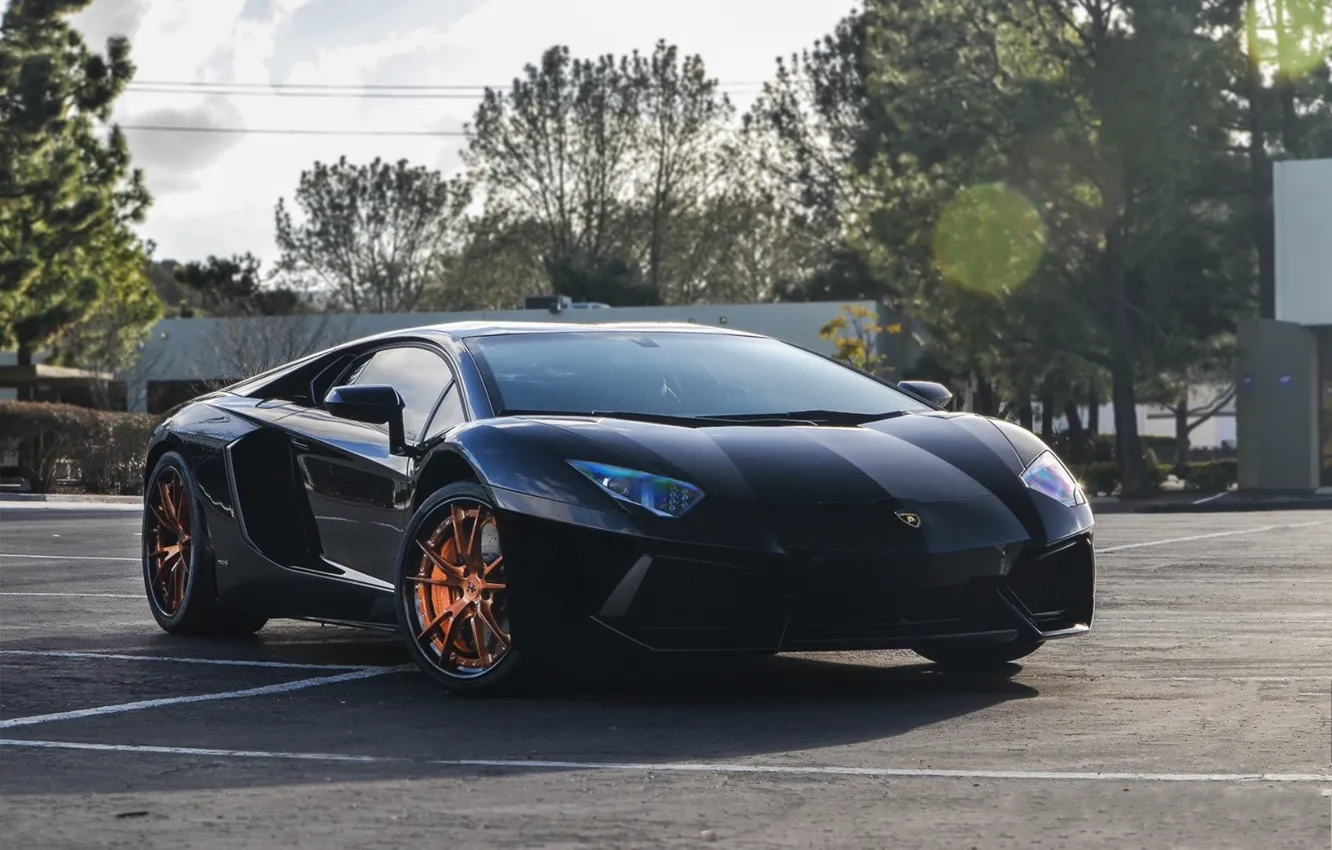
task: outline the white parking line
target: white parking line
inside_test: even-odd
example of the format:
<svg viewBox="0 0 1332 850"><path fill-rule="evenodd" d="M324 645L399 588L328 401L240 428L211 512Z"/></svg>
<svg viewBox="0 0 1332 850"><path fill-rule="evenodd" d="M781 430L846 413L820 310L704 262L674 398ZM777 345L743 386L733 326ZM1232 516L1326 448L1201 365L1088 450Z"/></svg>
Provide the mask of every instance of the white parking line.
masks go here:
<svg viewBox="0 0 1332 850"><path fill-rule="evenodd" d="M98 716L119 714L146 709L204 702L288 693L315 687L372 678L407 668L378 668L358 670L337 675L313 678L247 689L205 694L147 700L69 711L0 720L0 728L8 728Z"/></svg>
<svg viewBox="0 0 1332 850"><path fill-rule="evenodd" d="M26 559L72 561L111 561L140 563L142 559L137 557L90 556L82 555L53 555L0 553L0 558Z"/></svg>
<svg viewBox="0 0 1332 850"><path fill-rule="evenodd" d="M142 513L143 507L142 502L81 502L9 501L4 499L0 504L0 513L28 511L123 512Z"/></svg>
<svg viewBox="0 0 1332 850"><path fill-rule="evenodd" d="M36 592L0 591L0 597L56 597L67 599L85 597L94 598L143 599L145 594L92 593L75 591L57 593L53 592Z"/></svg>
<svg viewBox="0 0 1332 850"><path fill-rule="evenodd" d="M1240 535L1245 535L1277 530L1304 528L1327 524L1330 520L1321 520L1294 524L1272 525L1189 536L1119 545L1096 550L1096 555L1112 554L1117 552L1141 548L1191 542Z"/></svg>
<svg viewBox="0 0 1332 850"><path fill-rule="evenodd" d="M1332 781L1332 773L1179 773L991 770L766 765L723 763L650 763L602 762L526 759L415 759L361 755L106 744L41 740L0 739L0 746L27 748L248 759L267 759L375 764L408 764L457 767L558 770L776 775L800 775L920 779L980 779L1003 780L1225 783L1322 783Z"/></svg>
<svg viewBox="0 0 1332 850"><path fill-rule="evenodd" d="M313 670L317 669L363 671L375 670L387 672L394 668L370 665L359 665L300 663L254 660L216 659L209 658L116 654L93 651L41 650L0 650L0 656L69 658L85 660L107 660L161 662L172 662L190 664L281 669Z"/></svg>

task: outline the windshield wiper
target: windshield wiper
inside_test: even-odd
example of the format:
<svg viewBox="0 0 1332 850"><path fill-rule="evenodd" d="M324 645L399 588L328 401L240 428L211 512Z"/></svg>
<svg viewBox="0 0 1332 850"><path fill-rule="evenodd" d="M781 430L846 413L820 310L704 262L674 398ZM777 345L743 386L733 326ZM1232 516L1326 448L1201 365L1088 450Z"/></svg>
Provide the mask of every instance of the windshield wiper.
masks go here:
<svg viewBox="0 0 1332 850"><path fill-rule="evenodd" d="M696 416L630 411L606 411L598 410L587 414L593 417L651 422L666 424L704 425L713 424L736 424L733 420L715 416Z"/></svg>
<svg viewBox="0 0 1332 850"><path fill-rule="evenodd" d="M500 415L511 416L592 417L691 426L726 425L844 425L862 424L903 415L908 411L895 411L884 413L865 413L825 410L733 414L687 415L633 411L594 410L590 412L524 410L503 410Z"/></svg>
<svg viewBox="0 0 1332 850"><path fill-rule="evenodd" d="M740 423L771 421L799 422L811 424L859 424L887 419L905 415L907 411L896 411L871 413L817 409L795 411L746 414L713 414L705 418Z"/></svg>
<svg viewBox="0 0 1332 850"><path fill-rule="evenodd" d="M718 424L735 424L727 420L705 417L636 411L621 411L595 410L588 412L572 411L532 410L504 409L498 415L507 416L558 417L579 418L600 418L619 419L667 424L695 425Z"/></svg>

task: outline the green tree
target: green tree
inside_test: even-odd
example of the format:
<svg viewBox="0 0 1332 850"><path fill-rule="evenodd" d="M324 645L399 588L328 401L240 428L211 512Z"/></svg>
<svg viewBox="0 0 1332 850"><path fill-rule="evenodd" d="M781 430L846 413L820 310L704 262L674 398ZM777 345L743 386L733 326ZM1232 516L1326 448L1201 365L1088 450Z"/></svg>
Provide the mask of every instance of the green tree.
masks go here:
<svg viewBox="0 0 1332 850"><path fill-rule="evenodd" d="M152 325L163 317L163 304L147 274L146 248L124 228L100 235L89 252L87 273L99 282L98 298L56 336L50 342L51 361L58 364L88 369L101 374L122 375L136 366ZM106 406L112 403L109 384L102 382L94 386L98 394L97 403Z"/></svg>
<svg viewBox="0 0 1332 850"><path fill-rule="evenodd" d="M870 89L891 121L867 177L860 247L916 312L934 344L952 351L951 364L1006 377L1018 407L1029 412L1031 395L1052 380L1058 352L1070 353L1110 373L1124 492L1140 493L1149 487L1136 425L1137 387L1147 373L1183 372L1199 348L1177 344L1183 338L1204 344L1231 329L1247 283L1224 260L1237 223L1223 196L1237 169L1220 99L1229 56L1207 27L1202 1L1028 0L1014 4L987 0L912 0L877 4L877 25L870 33Z"/></svg>
<svg viewBox="0 0 1332 850"><path fill-rule="evenodd" d="M300 293L282 286L264 287L267 281L262 273L260 261L251 254L228 257L209 256L205 261L178 265L174 271L175 280L193 295L200 308L205 314L217 316L283 315L307 312Z"/></svg>
<svg viewBox="0 0 1332 850"><path fill-rule="evenodd" d="M0 345L15 347L22 364L94 311L104 308L115 289L135 284L119 276L137 264L124 261L123 251L137 252L139 266L147 259L129 231L131 225L140 221L150 202L139 172L132 169L125 139L118 127L105 128L113 103L135 72L126 39L111 38L104 56L90 49L68 20L92 0L11 0L0 24L0 250Z"/></svg>
<svg viewBox="0 0 1332 850"><path fill-rule="evenodd" d="M901 325L880 326L873 312L862 306L848 306L841 308L836 316L820 328L820 338L835 343L834 358L871 374L878 374L888 366L887 357L877 351L877 336L882 333L901 333Z"/></svg>
<svg viewBox="0 0 1332 850"><path fill-rule="evenodd" d="M1332 156L1332 10L1329 0L1221 0L1209 12L1209 22L1232 51L1231 78L1225 95L1235 108L1232 130L1247 136L1244 147L1249 167L1246 192L1250 222L1246 242L1252 246L1258 273L1258 305L1261 316L1275 317L1275 228L1272 162L1284 158L1316 158Z"/></svg>
<svg viewBox="0 0 1332 850"><path fill-rule="evenodd" d="M740 235L728 229L739 222L735 174L737 147L731 143L733 109L698 57L681 57L676 47L659 42L650 55L604 56L591 60L574 58L566 47L552 47L506 91L488 90L468 129L469 143L463 157L485 190L488 215L495 220L531 222L534 250L550 287L564 294L616 304L687 303L714 299L711 274L727 262L726 253Z"/></svg>
<svg viewBox="0 0 1332 850"><path fill-rule="evenodd" d="M418 308L427 292L448 279L448 265L465 240L465 212L472 199L471 186L461 178L446 179L438 172L399 161L392 165L377 158L369 164L352 164L344 157L332 165L319 162L302 174L293 200L301 215L296 218L283 198L276 207L277 244L282 254L275 269L302 288L327 290L337 302L352 312L409 312Z"/></svg>
<svg viewBox="0 0 1332 850"><path fill-rule="evenodd" d="M805 260L792 268L776 292L784 300L825 300L877 298L885 294L885 284L847 241L846 230L852 214L861 204L859 193L867 184L858 178L876 157L888 124L868 86L867 38L877 18L877 3L860 6L810 49L778 61L775 76L742 120L745 143L754 151L786 233L799 239Z"/></svg>
<svg viewBox="0 0 1332 850"><path fill-rule="evenodd" d="M520 308L526 295L540 293L548 287L548 279L539 254L540 225L532 219L512 219L499 213L487 213L467 219L465 245L452 259L446 284L427 291L420 309L436 311L503 310Z"/></svg>
<svg viewBox="0 0 1332 850"><path fill-rule="evenodd" d="M632 254L634 224L627 213L639 154L640 91L628 59L605 56L593 61L574 58L566 47L548 49L538 65L528 65L507 92L488 88L468 130L468 144L463 158L486 193L487 211L498 218L535 222L538 257L551 278L566 284L569 273L580 268L599 270L597 277L617 261L626 267Z"/></svg>
<svg viewBox="0 0 1332 850"><path fill-rule="evenodd" d="M680 60L677 47L659 42L651 57L634 56L631 66L641 111L641 163L636 191L646 222L646 281L662 301L688 303L704 297L700 268L717 255L711 244L725 229L732 152L723 145L735 110L697 55Z"/></svg>

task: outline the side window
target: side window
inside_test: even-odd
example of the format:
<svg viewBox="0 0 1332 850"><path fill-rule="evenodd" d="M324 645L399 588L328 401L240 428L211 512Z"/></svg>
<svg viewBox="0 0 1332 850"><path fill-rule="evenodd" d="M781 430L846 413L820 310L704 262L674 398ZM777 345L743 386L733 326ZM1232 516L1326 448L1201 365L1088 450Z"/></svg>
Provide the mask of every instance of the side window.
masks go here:
<svg viewBox="0 0 1332 850"><path fill-rule="evenodd" d="M392 385L404 399L404 437L410 442L419 441L425 423L445 387L452 381L452 373L442 357L426 349L413 347L398 347L378 351L356 369L348 383L360 385L373 384Z"/></svg>
<svg viewBox="0 0 1332 850"><path fill-rule="evenodd" d="M431 420L424 439L431 439L438 436L453 427L466 421L461 394L456 381L450 388L441 402L437 411Z"/></svg>

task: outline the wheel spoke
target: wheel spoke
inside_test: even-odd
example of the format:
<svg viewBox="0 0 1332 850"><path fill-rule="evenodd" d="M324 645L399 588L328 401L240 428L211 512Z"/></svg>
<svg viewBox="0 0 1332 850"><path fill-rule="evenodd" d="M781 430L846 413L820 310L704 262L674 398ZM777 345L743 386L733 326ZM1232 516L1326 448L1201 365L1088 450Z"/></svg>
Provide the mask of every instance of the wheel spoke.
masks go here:
<svg viewBox="0 0 1332 850"><path fill-rule="evenodd" d="M501 568L503 562L503 555L501 555L494 561L484 567L482 575L487 578L495 569Z"/></svg>
<svg viewBox="0 0 1332 850"><path fill-rule="evenodd" d="M487 646L485 635L486 628L480 616L477 608L474 604L470 610L471 615L468 619L471 627L471 632L479 662L481 667L489 667L493 662L493 658Z"/></svg>
<svg viewBox="0 0 1332 850"><path fill-rule="evenodd" d="M183 602L185 595L186 582L188 577L188 572L182 559L178 564L175 570L175 584L172 597L173 610L177 609Z"/></svg>
<svg viewBox="0 0 1332 850"><path fill-rule="evenodd" d="M454 545L455 552L459 558L465 563L466 554L461 551L461 542L463 538L462 527L463 520L465 519L465 512L455 504L451 510L452 538Z"/></svg>
<svg viewBox="0 0 1332 850"><path fill-rule="evenodd" d="M190 512L189 501L186 497L184 484L183 480L178 482L173 495L173 503L175 504L179 530L182 536L188 536L190 524Z"/></svg>
<svg viewBox="0 0 1332 850"><path fill-rule="evenodd" d="M473 558L478 557L477 548L477 540L478 530L482 527L481 513L478 509L473 518L473 522L468 540L464 562L470 564Z"/></svg>
<svg viewBox="0 0 1332 850"><path fill-rule="evenodd" d="M463 580L450 575L443 578L432 578L417 576L408 576L405 580L418 584L432 586L441 586L455 588L461 588L465 586Z"/></svg>
<svg viewBox="0 0 1332 850"><path fill-rule="evenodd" d="M464 576L464 570L460 567L448 563L442 558L431 551L425 544L418 540L417 544L432 563L437 568L448 576L461 580Z"/></svg>
<svg viewBox="0 0 1332 850"><path fill-rule="evenodd" d="M500 626L496 621L494 616L492 602L484 600L477 607L477 612L479 617L485 624L487 628L506 649L510 646L510 641L509 636Z"/></svg>
<svg viewBox="0 0 1332 850"><path fill-rule="evenodd" d="M159 530L163 530L178 535L173 526L172 521L163 514L160 502L152 506L152 510L159 523Z"/></svg>
<svg viewBox="0 0 1332 850"><path fill-rule="evenodd" d="M459 618L458 616L468 605L466 598L460 598L438 613L424 628L418 636L417 640L423 640L434 632L438 631L445 620L449 620L448 631L442 633L443 641L446 648L456 636L456 625Z"/></svg>
<svg viewBox="0 0 1332 850"><path fill-rule="evenodd" d="M177 552L159 560L155 572L156 576L165 583L169 576L174 572L181 555Z"/></svg>
<svg viewBox="0 0 1332 850"><path fill-rule="evenodd" d="M161 496L161 505L165 512L166 523L174 528L178 527L178 523L176 519L176 511L171 492L171 486L169 481L164 480L158 484Z"/></svg>

